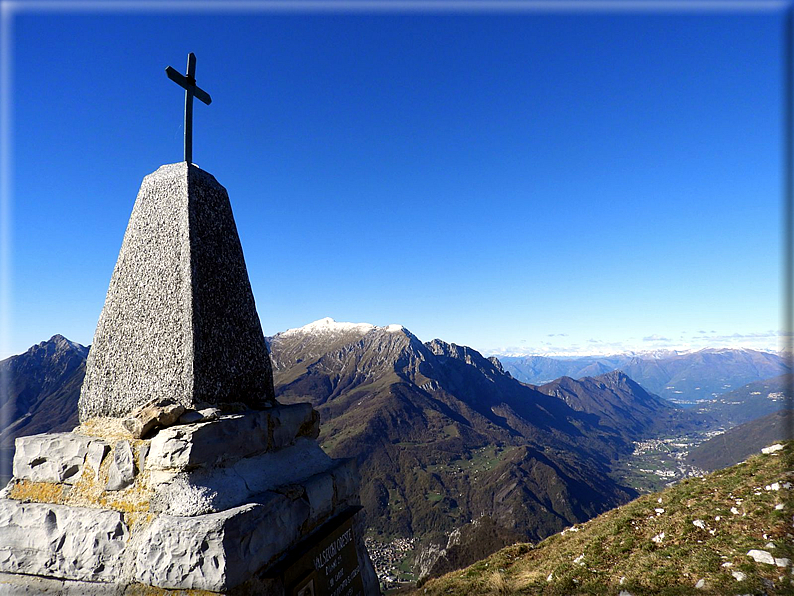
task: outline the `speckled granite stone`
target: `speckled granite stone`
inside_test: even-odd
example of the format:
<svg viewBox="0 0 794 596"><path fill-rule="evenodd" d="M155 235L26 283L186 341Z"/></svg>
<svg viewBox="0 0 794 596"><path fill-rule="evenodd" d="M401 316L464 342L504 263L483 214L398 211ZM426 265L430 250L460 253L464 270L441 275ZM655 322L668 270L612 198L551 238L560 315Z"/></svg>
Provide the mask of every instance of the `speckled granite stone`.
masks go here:
<svg viewBox="0 0 794 596"><path fill-rule="evenodd" d="M144 178L129 222L88 357L86 373L79 402L80 421L97 416L126 416L155 398L172 398L189 409L200 403L242 402L256 408L275 401L270 360L257 314L242 251L227 192L212 175L184 162L164 166Z"/></svg>

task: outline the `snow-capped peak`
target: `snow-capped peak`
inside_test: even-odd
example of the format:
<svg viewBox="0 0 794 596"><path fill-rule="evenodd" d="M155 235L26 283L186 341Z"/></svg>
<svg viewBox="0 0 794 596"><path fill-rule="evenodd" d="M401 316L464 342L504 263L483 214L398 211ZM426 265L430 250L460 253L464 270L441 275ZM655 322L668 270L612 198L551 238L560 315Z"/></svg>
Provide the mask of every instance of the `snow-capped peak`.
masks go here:
<svg viewBox="0 0 794 596"><path fill-rule="evenodd" d="M302 327L290 329L280 333L279 336L304 335L333 335L352 332L363 336L367 333L373 330L378 329L391 333L399 332L404 330L404 326L396 324L380 327L367 323L338 322L329 317L327 317L308 324Z"/></svg>
<svg viewBox="0 0 794 596"><path fill-rule="evenodd" d="M360 323L338 322L329 317L312 322L302 327L289 329L279 334L285 336L299 334L304 334L321 335L342 333L352 331L364 334L375 328L375 326L367 323Z"/></svg>

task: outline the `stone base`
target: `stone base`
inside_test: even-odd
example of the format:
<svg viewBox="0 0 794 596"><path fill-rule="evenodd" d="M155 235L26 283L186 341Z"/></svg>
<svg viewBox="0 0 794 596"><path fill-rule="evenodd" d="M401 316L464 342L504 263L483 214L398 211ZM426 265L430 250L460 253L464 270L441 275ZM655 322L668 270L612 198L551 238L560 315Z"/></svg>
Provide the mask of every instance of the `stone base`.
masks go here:
<svg viewBox="0 0 794 596"><path fill-rule="evenodd" d="M14 463L15 476L0 497L0 594L42 593L117 594L153 593L190 590L218 594L284 594L284 578L271 572L293 555L292 549L311 540L358 504L358 479L353 460L332 460L317 446L318 418L308 403L220 416L217 420L180 425L161 430L149 440L127 438L111 421L83 425L74 432L19 438ZM378 594L378 582L363 543L363 513L354 515L354 534L365 595Z"/></svg>

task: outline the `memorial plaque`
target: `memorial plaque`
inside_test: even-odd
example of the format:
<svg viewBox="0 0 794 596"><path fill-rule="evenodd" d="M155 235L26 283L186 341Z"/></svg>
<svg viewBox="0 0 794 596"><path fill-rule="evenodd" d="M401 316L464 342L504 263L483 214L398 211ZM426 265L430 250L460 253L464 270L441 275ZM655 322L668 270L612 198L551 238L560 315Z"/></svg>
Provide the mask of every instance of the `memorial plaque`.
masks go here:
<svg viewBox="0 0 794 596"><path fill-rule="evenodd" d="M290 596L364 596L364 589L358 557L355 546L354 531L352 526L353 516L361 507L349 510L327 524L302 544L300 550L301 554L286 567L283 573L286 594Z"/></svg>

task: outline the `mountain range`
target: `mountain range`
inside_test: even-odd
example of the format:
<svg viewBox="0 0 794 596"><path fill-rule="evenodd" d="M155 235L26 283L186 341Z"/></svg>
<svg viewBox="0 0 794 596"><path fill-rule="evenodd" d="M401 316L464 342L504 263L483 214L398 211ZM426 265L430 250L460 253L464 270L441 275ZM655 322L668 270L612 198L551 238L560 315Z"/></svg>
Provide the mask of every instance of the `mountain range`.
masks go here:
<svg viewBox="0 0 794 596"><path fill-rule="evenodd" d="M670 400L685 402L710 399L738 388L748 383L767 379L790 372L784 358L778 354L745 349L704 349L693 352L664 352L654 356L620 355L603 357L551 358L542 356L506 357L500 359L505 369L518 379L527 383L542 384L562 376L577 378L602 374L614 370L621 370L648 391Z"/></svg>
<svg viewBox="0 0 794 596"><path fill-rule="evenodd" d="M277 398L286 403L309 400L321 414L321 444L334 457L356 457L363 477L362 501L369 514L370 528L385 538L394 534L446 537L447 533L482 514L491 515L501 528L529 536L540 536L575 519L585 519L634 495L631 489L618 486L607 477L609 462L628 447L622 434L598 426L596 416L574 410L563 401L517 381L503 371L498 360L485 358L474 350L437 340L424 343L402 327L351 326L327 320L275 335L270 341Z"/></svg>
<svg viewBox="0 0 794 596"><path fill-rule="evenodd" d="M419 572L429 576L462 566L516 540L537 540L633 499L638 494L609 475L613 464L633 451L633 443L663 431L687 432L714 424L704 413L682 410L642 387L623 372L615 370L582 379L566 377L538 385L523 384L503 368L499 359L484 357L475 350L438 340L423 342L400 325L378 326L322 320L268 337L278 400L285 403L310 401L321 414L320 444L332 457L356 457L362 478L361 497L367 513L371 538L386 543L399 536L420 538L415 564ZM9 423L0 436L7 453L18 435L71 429L76 423L76 407L88 349L58 336L0 363L0 371L10 379L10 397L2 414Z"/></svg>
<svg viewBox="0 0 794 596"><path fill-rule="evenodd" d="M791 388L794 381L794 376L790 373L753 382L725 393L709 401L698 405L697 409L703 413L707 413L725 427L730 427L743 424L778 411L785 406L786 400L785 395L791 393ZM792 401L788 400L789 406Z"/></svg>

